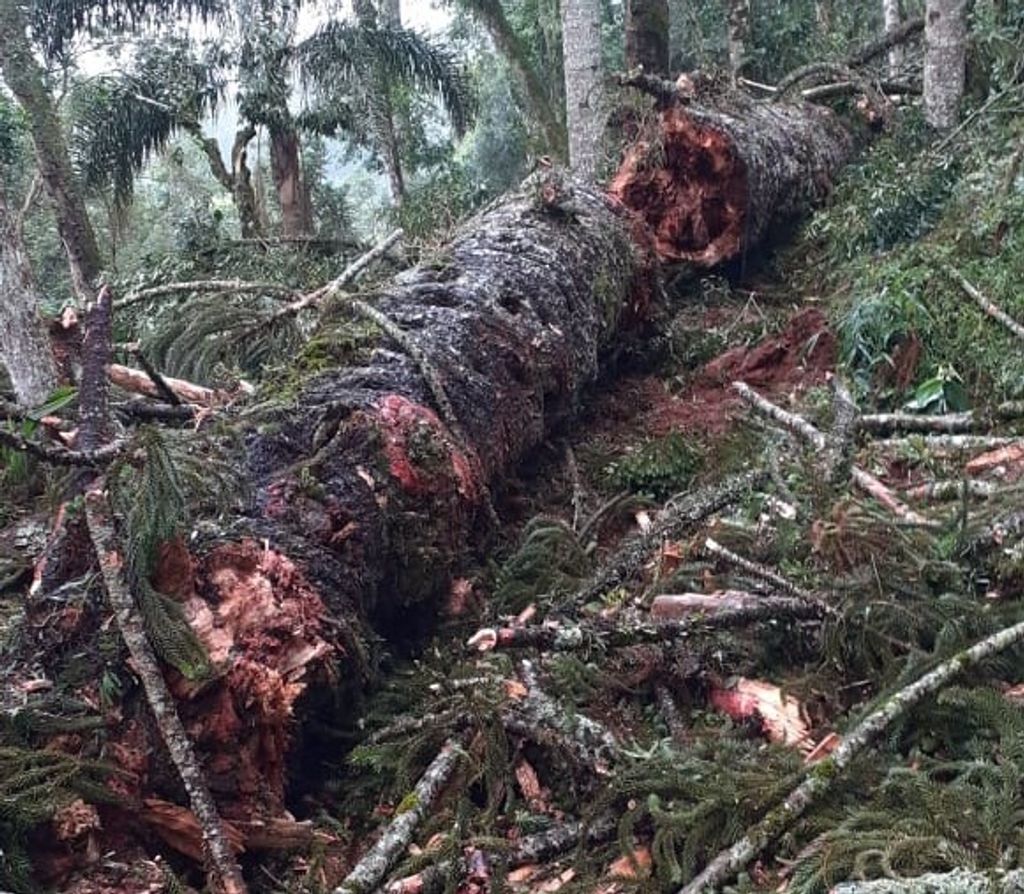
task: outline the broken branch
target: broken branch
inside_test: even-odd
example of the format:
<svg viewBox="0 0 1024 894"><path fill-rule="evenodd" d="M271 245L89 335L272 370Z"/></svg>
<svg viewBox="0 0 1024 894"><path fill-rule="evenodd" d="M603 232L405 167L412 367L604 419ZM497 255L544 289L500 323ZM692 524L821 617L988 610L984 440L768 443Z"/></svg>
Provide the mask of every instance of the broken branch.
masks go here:
<svg viewBox="0 0 1024 894"><path fill-rule="evenodd" d="M838 747L826 758L790 793L779 807L771 811L736 843L720 853L692 880L680 890L679 894L702 894L719 889L789 829L812 806L817 803L830 791L845 769L896 720L904 716L921 701L937 692L968 669L1024 640L1024 621L988 637L944 662L912 684L884 700L881 707L870 713L840 740ZM829 772L820 772L824 766Z"/></svg>
<svg viewBox="0 0 1024 894"><path fill-rule="evenodd" d="M409 808L398 814L376 842L340 884L334 889L333 894L368 894L380 885L411 842L416 830L431 809L458 764L462 751L455 741L449 740L424 772L413 790Z"/></svg>
<svg viewBox="0 0 1024 894"><path fill-rule="evenodd" d="M1003 325L1018 338L1024 340L1024 326L1012 318L997 305L989 299L957 270L947 263L943 268L944 272L959 285L962 290L977 303L980 308L989 316Z"/></svg>

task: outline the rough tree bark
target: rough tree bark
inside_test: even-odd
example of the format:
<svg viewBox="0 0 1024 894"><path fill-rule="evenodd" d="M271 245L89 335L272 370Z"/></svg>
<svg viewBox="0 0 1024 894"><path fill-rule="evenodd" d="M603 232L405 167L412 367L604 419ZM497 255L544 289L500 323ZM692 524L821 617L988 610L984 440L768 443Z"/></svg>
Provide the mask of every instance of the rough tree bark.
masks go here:
<svg viewBox="0 0 1024 894"><path fill-rule="evenodd" d="M43 404L58 384L58 371L39 309L40 301L22 240L20 221L17 215L7 204L4 188L0 181L0 362L7 371L18 405L28 408Z"/></svg>
<svg viewBox="0 0 1024 894"><path fill-rule="evenodd" d="M282 214L282 235L286 237L308 236L313 232L312 207L307 186L302 170L300 143L297 131L290 125L269 127L271 170Z"/></svg>
<svg viewBox="0 0 1024 894"><path fill-rule="evenodd" d="M101 272L102 260L95 234L81 193L75 185L71 162L58 113L45 81L45 72L35 56L27 35L28 25L17 0L0 0L0 67L5 81L27 115L39 169L53 203L59 232L69 259L74 287L79 296L88 299Z"/></svg>
<svg viewBox="0 0 1024 894"><path fill-rule="evenodd" d="M627 70L642 66L645 72L665 76L669 75L669 35L670 13L667 0L626 0L625 41Z"/></svg>
<svg viewBox="0 0 1024 894"><path fill-rule="evenodd" d="M692 105L667 85L662 95L660 120L654 133L631 148L608 190L645 220L660 258L672 262L684 261L706 268L741 256L768 234L771 226L802 213L829 194L833 177L847 159L852 145L847 131L828 110L810 104L757 102L737 93L713 98L714 106L699 106L700 93Z"/></svg>
<svg viewBox="0 0 1024 894"><path fill-rule="evenodd" d="M544 82L531 61L529 51L506 17L500 0L467 0L470 11L486 30L498 52L502 55L518 82L530 116L542 130L548 151L556 157L564 160L567 156L566 133L560 116L552 103Z"/></svg>
<svg viewBox="0 0 1024 894"><path fill-rule="evenodd" d="M931 126L940 130L947 130L956 125L965 85L967 30L967 0L927 0L925 19L924 102L926 119Z"/></svg>
<svg viewBox="0 0 1024 894"><path fill-rule="evenodd" d="M598 0L561 0L563 62L566 100L566 125L569 141L569 163L577 175L587 180L593 180L599 171L603 136L606 120L606 106L602 67L601 34L601 8Z"/></svg>

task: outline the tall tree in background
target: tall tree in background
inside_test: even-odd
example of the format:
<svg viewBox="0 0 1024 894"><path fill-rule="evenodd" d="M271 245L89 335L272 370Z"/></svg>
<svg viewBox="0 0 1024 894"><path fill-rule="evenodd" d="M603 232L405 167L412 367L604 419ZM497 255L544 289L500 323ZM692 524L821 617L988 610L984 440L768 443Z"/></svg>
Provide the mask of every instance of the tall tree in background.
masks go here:
<svg viewBox="0 0 1024 894"><path fill-rule="evenodd" d="M67 254L75 290L82 297L89 296L102 267L100 251L82 194L75 181L71 161L56 104L46 82L46 72L36 56L28 37L29 23L17 0L0 0L0 70L7 85L26 114L40 174L53 204L59 233ZM59 51L63 39L71 30L71 23L59 18L50 17L49 25L53 30L47 34L51 47ZM73 10L64 14L76 22L76 14ZM57 6L56 13L64 12L64 8ZM89 15L88 10L77 15Z"/></svg>
<svg viewBox="0 0 1024 894"><path fill-rule="evenodd" d="M627 68L631 69L641 65L648 73L665 76L669 75L669 30L670 14L668 0L627 0L625 14L625 43Z"/></svg>
<svg viewBox="0 0 1024 894"><path fill-rule="evenodd" d="M21 228L21 215L9 206L4 185L0 178L0 362L7 371L17 402L24 407L35 407L45 402L58 383L58 372L39 310L40 301L23 243Z"/></svg>
<svg viewBox="0 0 1024 894"><path fill-rule="evenodd" d="M563 59L566 101L566 125L568 140L570 166L584 179L594 179L598 171L605 122L606 108L602 65L600 0L561 0Z"/></svg>
<svg viewBox="0 0 1024 894"><path fill-rule="evenodd" d="M886 33L896 30L901 23L902 17L900 0L882 0L884 28ZM890 49L888 55L888 63L889 73L892 78L896 76L903 61L903 46L898 44Z"/></svg>
<svg viewBox="0 0 1024 894"><path fill-rule="evenodd" d="M531 60L528 47L510 23L500 0L463 0L464 5L487 32L497 51L504 59L518 83L529 116L542 131L548 152L560 158L566 158L566 131L558 111L551 100L543 79Z"/></svg>
<svg viewBox="0 0 1024 894"><path fill-rule="evenodd" d="M929 124L936 129L945 130L954 126L958 119L960 104L964 93L967 37L967 0L928 0L926 5L925 24L924 95L925 116Z"/></svg>
<svg viewBox="0 0 1024 894"><path fill-rule="evenodd" d="M745 59L750 31L750 19L751 13L750 0L728 0L728 12L727 31L729 67L734 84Z"/></svg>

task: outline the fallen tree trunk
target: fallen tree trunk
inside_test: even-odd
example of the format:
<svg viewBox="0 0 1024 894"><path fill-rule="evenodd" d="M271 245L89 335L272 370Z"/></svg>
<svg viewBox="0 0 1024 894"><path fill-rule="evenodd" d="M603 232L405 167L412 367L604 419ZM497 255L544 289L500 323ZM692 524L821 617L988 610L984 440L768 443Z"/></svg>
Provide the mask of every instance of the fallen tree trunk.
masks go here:
<svg viewBox="0 0 1024 894"><path fill-rule="evenodd" d="M766 237L772 227L805 213L829 194L833 179L848 158L852 147L849 133L829 110L806 103L763 103L736 92L705 101L699 94L693 102L677 89L669 94L665 87L638 85L659 95L660 115L652 133L631 148L609 186L609 192L641 217L651 233L658 256L668 262L687 262L704 269L742 256Z"/></svg>

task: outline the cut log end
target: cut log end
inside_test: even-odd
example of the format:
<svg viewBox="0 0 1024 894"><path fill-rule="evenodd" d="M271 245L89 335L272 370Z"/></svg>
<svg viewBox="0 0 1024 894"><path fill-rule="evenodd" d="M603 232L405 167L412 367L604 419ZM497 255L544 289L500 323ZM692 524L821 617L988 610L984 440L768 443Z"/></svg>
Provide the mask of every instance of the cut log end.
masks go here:
<svg viewBox="0 0 1024 894"><path fill-rule="evenodd" d="M742 248L748 191L746 167L729 136L709 126L702 125L679 106L672 106L661 112L659 133L655 139L639 142L629 152L609 186L609 193L629 209L642 217L653 237L655 250L663 260L690 263L710 267L737 255Z"/></svg>
<svg viewBox="0 0 1024 894"><path fill-rule="evenodd" d="M644 224L659 258L670 263L687 262L704 269L741 257L769 234L775 225L799 217L827 197L834 177L847 159L851 149L850 135L830 111L807 103L762 103L738 93L701 96L699 105L679 96L664 103L651 132L628 151L620 168L609 184L609 194Z"/></svg>

